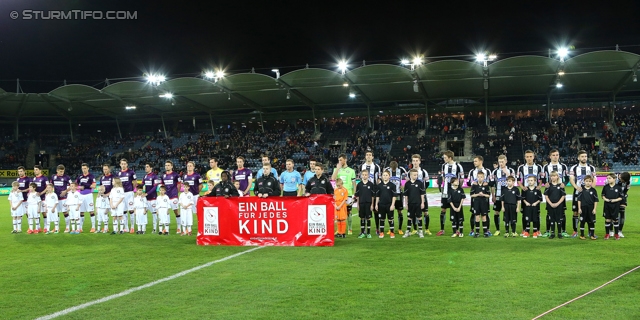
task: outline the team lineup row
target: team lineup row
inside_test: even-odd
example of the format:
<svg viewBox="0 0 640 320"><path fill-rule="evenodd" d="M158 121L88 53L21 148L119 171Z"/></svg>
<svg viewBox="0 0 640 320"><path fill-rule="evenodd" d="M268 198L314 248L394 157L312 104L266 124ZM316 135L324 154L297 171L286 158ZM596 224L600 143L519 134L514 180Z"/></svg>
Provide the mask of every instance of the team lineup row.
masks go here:
<svg viewBox="0 0 640 320"><path fill-rule="evenodd" d="M136 186L137 178L134 171L128 168L127 159L121 159L118 173L113 175L108 164L103 165L103 174L97 182L86 164L82 164L82 173L74 180L67 176L63 165L58 165L56 173L49 178L42 175L40 166L34 166L34 178L26 177L24 167L18 167L18 176L10 199L15 232L21 232L21 216L27 214L29 221L29 232L59 232L59 212L64 214L66 226L65 232L81 233L86 212L91 216L92 232L106 232L108 228L108 211L113 216L114 233L134 232L134 225L138 224L138 234L146 231L146 213L148 209L153 215L153 231L159 223L161 234L168 234L169 210L173 210L179 229L177 233L190 235L197 201L203 187L203 179L195 170L194 162L187 163L187 172L182 176L174 172L171 160L165 163L165 173L160 176L155 174L150 164L146 164L143 185ZM216 157L209 160L210 168L206 175L208 186L207 196L234 196L249 195L253 184L254 195L261 197L274 196L298 196L322 193L335 195L339 237L345 236L347 223L351 234L351 204L357 201L361 220L361 237L371 237L369 219L374 216L378 237L384 237L384 220L389 220L390 236L394 236L393 210L398 210L399 231L402 235L402 212L403 204L409 209L407 226L416 228L419 235L423 236L423 219L426 234L430 234L429 225L428 202L424 191L429 185L429 174L422 168L420 155L412 155L411 172L417 175L415 179L393 161L384 172L373 160L373 152L367 152L360 169L362 181L356 185L356 171L346 165L347 155L341 155L331 178L324 174L325 168L311 159L309 169L303 176L293 169L293 160L286 160L286 170L279 175L272 166L268 157L262 156L263 168L258 171L255 182L250 170L244 167L244 158L237 157L238 169L228 172L218 167ZM525 196L526 180L533 180L533 189L542 195L540 187L544 185L549 190L554 185L548 178L555 172L563 192L565 183L569 181L575 188L573 196L573 237L577 237L578 225L582 209L576 200L581 195L588 176L595 176L595 168L587 163L586 151L578 152L579 163L570 168L558 162L559 154L555 149L549 154L551 162L543 167L533 162L534 154L530 150L525 153L526 163L515 170L506 166L507 160L505 156L498 157L498 166L492 171L483 167L483 159L478 155L474 160L474 169L469 171L467 184L472 187L471 225L477 224L473 235L479 235L479 224L482 219L484 235L490 236L490 221L487 217L489 198L493 200L496 235L500 234L500 213L503 213L507 235L515 236L515 224L510 206L517 203L506 203L502 198L507 197L508 177L513 177L513 185L518 187L517 178ZM454 200L462 190L460 183L465 178L462 166L454 161L452 151L443 154L440 229L437 235L443 235L446 209L450 209L454 236L462 236L462 202ZM619 203L619 216L606 219L606 229L612 223L620 228L613 236L622 235L629 179L628 173L623 173L615 182L623 196ZM539 203L524 200L522 236L540 236L539 214L531 214L531 207L539 207ZM566 220L559 217L557 223L559 237L568 236L565 228ZM385 193L379 186L393 191L391 204L380 192ZM554 219L548 216L546 236L552 236L549 230ZM98 182L99 187L95 208L92 193ZM582 216L583 224L596 219ZM185 192L178 198L178 191L183 185ZM596 238L590 225L589 232L591 237ZM338 187L334 190L331 180L335 180ZM346 193L344 199L337 193ZM46 227L41 229L43 219ZM587 209L594 214L596 209ZM528 225L533 222L533 231Z"/></svg>

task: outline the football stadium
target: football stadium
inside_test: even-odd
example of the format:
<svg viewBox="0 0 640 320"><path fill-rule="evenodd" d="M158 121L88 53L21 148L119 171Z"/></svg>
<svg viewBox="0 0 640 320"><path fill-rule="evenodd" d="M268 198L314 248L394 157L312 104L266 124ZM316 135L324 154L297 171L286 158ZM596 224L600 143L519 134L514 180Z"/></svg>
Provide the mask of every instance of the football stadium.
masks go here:
<svg viewBox="0 0 640 320"><path fill-rule="evenodd" d="M412 53L390 60L372 61L342 57L328 63L281 62L282 67L251 67L235 60L242 70L218 62L194 71L147 67L136 75L89 81L0 80L0 198L6 199L0 207L0 318L5 319L499 319L639 319L640 311L635 305L640 289L640 235L639 164L640 88L637 77L640 60L638 46L577 47L570 41L544 51L480 50L442 54ZM64 12L26 10L11 12L12 20L73 20ZM122 15L143 22L146 10ZM84 16L73 28L95 24ZM84 67L97 62L70 61Z"/></svg>

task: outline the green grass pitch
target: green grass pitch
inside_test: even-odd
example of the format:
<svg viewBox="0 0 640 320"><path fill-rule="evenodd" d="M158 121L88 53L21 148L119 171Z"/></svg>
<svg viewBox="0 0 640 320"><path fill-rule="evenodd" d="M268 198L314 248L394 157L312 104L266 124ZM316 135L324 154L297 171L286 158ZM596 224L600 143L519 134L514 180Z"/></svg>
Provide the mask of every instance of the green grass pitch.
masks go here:
<svg viewBox="0 0 640 320"><path fill-rule="evenodd" d="M439 222L439 208L430 208L432 236L389 239L357 239L355 235L336 240L335 247L267 247L208 267L179 278L65 315L66 319L143 319L166 318L195 319L510 319L528 319L597 287L640 264L640 210L639 189L631 188L624 237L621 241L603 240L604 222L599 208L596 234L599 240L510 238L451 238L450 222L445 223L446 237L435 237ZM90 221L86 218L83 235L11 234L11 221L8 203L4 200L0 212L0 319L31 319L127 290L248 249L244 247L202 247L195 245L195 236L121 235L89 234ZM640 287L640 271L630 274L594 293L548 315L543 319L639 319L640 311L636 304ZM357 234L359 221L356 216L352 223Z"/></svg>

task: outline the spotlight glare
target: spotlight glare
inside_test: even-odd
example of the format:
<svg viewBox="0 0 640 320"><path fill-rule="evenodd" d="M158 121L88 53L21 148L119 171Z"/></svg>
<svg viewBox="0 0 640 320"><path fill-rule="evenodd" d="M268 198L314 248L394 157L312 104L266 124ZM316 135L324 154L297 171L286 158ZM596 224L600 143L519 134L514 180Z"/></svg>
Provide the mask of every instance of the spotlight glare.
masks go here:
<svg viewBox="0 0 640 320"><path fill-rule="evenodd" d="M401 65L407 65L409 64L409 60L405 59L402 59L401 61Z"/></svg>
<svg viewBox="0 0 640 320"><path fill-rule="evenodd" d="M344 84L343 82L343 87L349 87L349 85L346 81Z"/></svg>
<svg viewBox="0 0 640 320"><path fill-rule="evenodd" d="M565 73L564 71L559 71L558 74L558 76L562 76L566 74Z"/></svg>
<svg viewBox="0 0 640 320"><path fill-rule="evenodd" d="M164 98L168 99L172 99L173 98L173 94L171 93L166 93L158 96Z"/></svg>
<svg viewBox="0 0 640 320"><path fill-rule="evenodd" d="M476 61L479 62L484 62L486 59L486 55L482 53L480 53L476 55Z"/></svg>
<svg viewBox="0 0 640 320"><path fill-rule="evenodd" d="M568 56L569 52L569 49L565 47L562 47L557 50L557 54L559 58L563 59Z"/></svg>
<svg viewBox="0 0 640 320"><path fill-rule="evenodd" d="M559 82L556 84L556 88L562 88L563 86L563 84Z"/></svg>
<svg viewBox="0 0 640 320"><path fill-rule="evenodd" d="M136 106L126 106L125 109L128 110L135 110L136 108Z"/></svg>
<svg viewBox="0 0 640 320"><path fill-rule="evenodd" d="M489 61L493 61L497 59L497 55L496 54L493 54L489 55L488 59Z"/></svg>
<svg viewBox="0 0 640 320"><path fill-rule="evenodd" d="M355 93L349 93L349 97L351 98L355 98L356 97Z"/></svg>
<svg viewBox="0 0 640 320"><path fill-rule="evenodd" d="M344 60L342 60L338 62L338 67L342 74L346 74L345 73L347 69L347 62Z"/></svg>
<svg viewBox="0 0 640 320"><path fill-rule="evenodd" d="M217 78L221 78L225 76L223 75L225 75L223 71L220 70L216 72L216 76Z"/></svg>
<svg viewBox="0 0 640 320"><path fill-rule="evenodd" d="M413 65L417 66L422 64L422 57L415 57L413 60Z"/></svg>
<svg viewBox="0 0 640 320"><path fill-rule="evenodd" d="M205 75L205 78L209 79L213 79L215 76L214 72L212 71L206 71L204 75Z"/></svg>
<svg viewBox="0 0 640 320"><path fill-rule="evenodd" d="M147 81L152 84L155 85L157 85L166 80L166 77L163 75L151 74L147 76Z"/></svg>

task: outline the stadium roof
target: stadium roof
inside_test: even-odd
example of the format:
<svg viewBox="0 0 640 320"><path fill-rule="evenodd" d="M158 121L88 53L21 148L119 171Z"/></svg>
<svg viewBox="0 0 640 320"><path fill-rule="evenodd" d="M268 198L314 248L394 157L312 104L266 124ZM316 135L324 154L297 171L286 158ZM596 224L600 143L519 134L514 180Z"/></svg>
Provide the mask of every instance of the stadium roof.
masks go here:
<svg viewBox="0 0 640 320"><path fill-rule="evenodd" d="M441 60L415 66L415 70L404 66L385 64L365 65L342 73L332 70L309 68L292 71L277 78L259 73L243 73L224 76L217 81L193 77L171 79L156 85L140 81L124 81L111 84L101 89L79 84L64 85L48 93L10 93L0 89L0 121L13 124L18 118L21 123L48 121L100 121L117 119L124 121L158 120L162 116L195 116L203 118L226 119L250 114L261 115L266 119L300 117L328 117L342 112L365 114L383 109L392 113L402 108L404 113L425 111L425 105L436 107L455 99L474 103L484 111L485 102L490 106L509 104L513 105L546 102L549 97L554 101L611 101L613 96L632 98L640 96L640 85L636 80L635 74L640 62L640 55L622 51L596 51L575 56L563 62L557 59L539 56L517 56L489 63L486 68L480 63L458 60ZM124 106L136 106L136 110L127 110ZM173 98L160 97L166 93L171 93ZM559 81L561 88L555 87Z"/></svg>

